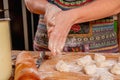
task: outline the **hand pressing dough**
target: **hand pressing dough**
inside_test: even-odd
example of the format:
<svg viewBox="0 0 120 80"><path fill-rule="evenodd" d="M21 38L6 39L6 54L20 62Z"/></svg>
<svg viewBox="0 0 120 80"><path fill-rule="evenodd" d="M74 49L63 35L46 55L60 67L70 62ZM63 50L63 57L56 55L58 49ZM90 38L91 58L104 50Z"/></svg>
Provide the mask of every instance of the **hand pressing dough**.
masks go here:
<svg viewBox="0 0 120 80"><path fill-rule="evenodd" d="M118 75L120 75L120 63L116 64L111 68L111 73Z"/></svg>
<svg viewBox="0 0 120 80"><path fill-rule="evenodd" d="M85 73L89 75L91 75L95 74L97 69L96 65L86 65L84 68Z"/></svg>
<svg viewBox="0 0 120 80"><path fill-rule="evenodd" d="M91 57L90 55L87 55L83 57L78 59L77 62L78 65L83 66L91 64L95 63L94 62Z"/></svg>
<svg viewBox="0 0 120 80"><path fill-rule="evenodd" d="M106 57L100 54L95 54L94 59L96 62L102 62L106 60Z"/></svg>

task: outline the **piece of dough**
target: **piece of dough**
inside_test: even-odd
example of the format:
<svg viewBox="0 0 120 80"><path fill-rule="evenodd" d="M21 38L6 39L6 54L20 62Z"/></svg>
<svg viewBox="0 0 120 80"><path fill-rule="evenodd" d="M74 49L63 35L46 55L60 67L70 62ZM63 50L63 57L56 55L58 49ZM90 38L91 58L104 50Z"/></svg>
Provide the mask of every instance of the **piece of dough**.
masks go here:
<svg viewBox="0 0 120 80"><path fill-rule="evenodd" d="M60 60L56 65L56 67L55 67L57 71L64 72L69 72L70 71L69 66L69 65L62 60Z"/></svg>
<svg viewBox="0 0 120 80"><path fill-rule="evenodd" d="M91 64L95 63L94 62L91 57L90 55L87 55L83 57L78 59L77 62L78 65L83 66Z"/></svg>
<svg viewBox="0 0 120 80"><path fill-rule="evenodd" d="M113 65L117 63L115 60L106 60L102 62L96 62L97 67L102 67L105 68L103 67L110 68L113 66Z"/></svg>
<svg viewBox="0 0 120 80"><path fill-rule="evenodd" d="M106 60L106 57L100 54L95 54L94 59L96 62L102 62Z"/></svg>
<svg viewBox="0 0 120 80"><path fill-rule="evenodd" d="M95 74L93 75L91 80L114 80L113 77L114 79L113 75L114 74L112 74L107 70L109 69L103 68L97 68L97 70Z"/></svg>
<svg viewBox="0 0 120 80"><path fill-rule="evenodd" d="M94 65L86 65L84 68L85 73L89 75L91 75L95 74L97 69L96 65L92 64Z"/></svg>
<svg viewBox="0 0 120 80"><path fill-rule="evenodd" d="M120 63L116 64L111 68L111 73L118 75L120 75Z"/></svg>
<svg viewBox="0 0 120 80"><path fill-rule="evenodd" d="M108 74L103 74L102 76L101 74L98 80L114 80L113 76L112 76Z"/></svg>

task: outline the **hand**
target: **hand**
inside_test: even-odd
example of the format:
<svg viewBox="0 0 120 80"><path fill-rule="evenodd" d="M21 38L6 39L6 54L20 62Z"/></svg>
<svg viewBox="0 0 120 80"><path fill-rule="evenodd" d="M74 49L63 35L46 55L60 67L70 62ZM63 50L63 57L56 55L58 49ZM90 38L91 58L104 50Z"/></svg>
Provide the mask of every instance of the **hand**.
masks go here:
<svg viewBox="0 0 120 80"><path fill-rule="evenodd" d="M56 6L49 3L46 5L45 17L44 15L45 18L44 19L46 23L48 32L48 37L51 31L52 31L55 24L55 23L54 19L55 21L54 16L55 15L59 12L62 11L61 9Z"/></svg>
<svg viewBox="0 0 120 80"><path fill-rule="evenodd" d="M53 55L60 54L61 54L61 52L63 49L67 36L70 30L72 25L74 24L74 19L72 15L71 17L71 13L70 15L69 11L60 11L59 13L54 16L55 25L51 33L50 32L49 43L49 48L51 51Z"/></svg>

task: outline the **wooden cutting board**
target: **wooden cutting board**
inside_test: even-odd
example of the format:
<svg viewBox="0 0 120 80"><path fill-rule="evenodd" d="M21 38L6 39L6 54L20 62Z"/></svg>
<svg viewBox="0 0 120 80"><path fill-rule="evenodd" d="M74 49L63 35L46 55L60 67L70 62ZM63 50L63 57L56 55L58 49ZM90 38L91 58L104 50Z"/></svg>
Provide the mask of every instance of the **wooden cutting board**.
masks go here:
<svg viewBox="0 0 120 80"><path fill-rule="evenodd" d="M72 72L62 72L56 71L55 66L59 60L62 60L66 62L71 62L79 58L87 55L91 55L93 59L94 54L92 53L69 53L71 54L60 55L50 58L50 59L43 62L39 69L40 73L40 76L42 80L89 80L90 76L89 76L85 74ZM120 58L120 54L119 53L115 54L114 52L114 54L110 53L106 54L108 53L98 53L100 54L104 54L102 55L106 56L107 59L116 59L114 60L118 59L119 56ZM119 76L115 76L115 80L120 80Z"/></svg>

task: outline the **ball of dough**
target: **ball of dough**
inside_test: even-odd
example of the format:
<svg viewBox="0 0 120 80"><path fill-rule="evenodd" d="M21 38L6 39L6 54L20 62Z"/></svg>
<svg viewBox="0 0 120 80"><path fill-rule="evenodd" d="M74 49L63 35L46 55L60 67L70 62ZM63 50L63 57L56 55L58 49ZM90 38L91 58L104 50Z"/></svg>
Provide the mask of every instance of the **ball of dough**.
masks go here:
<svg viewBox="0 0 120 80"><path fill-rule="evenodd" d="M106 60L102 62L96 62L97 67L102 67L105 68L103 67L110 68L113 66L113 65L117 63L115 60Z"/></svg>
<svg viewBox="0 0 120 80"><path fill-rule="evenodd" d="M102 62L106 60L106 57L100 54L95 54L94 59L96 62Z"/></svg>
<svg viewBox="0 0 120 80"><path fill-rule="evenodd" d="M120 63L118 63L114 65L111 69L111 73L118 75L120 75Z"/></svg>
<svg viewBox="0 0 120 80"><path fill-rule="evenodd" d="M84 68L85 73L89 75L91 75L95 74L97 69L96 65L86 65Z"/></svg>
<svg viewBox="0 0 120 80"><path fill-rule="evenodd" d="M94 62L91 57L90 55L87 55L83 57L78 59L77 62L77 64L83 66L91 64L95 63Z"/></svg>
<svg viewBox="0 0 120 80"><path fill-rule="evenodd" d="M62 60L60 60L56 65L56 70L62 72L69 72L70 68L69 70L69 65Z"/></svg>

